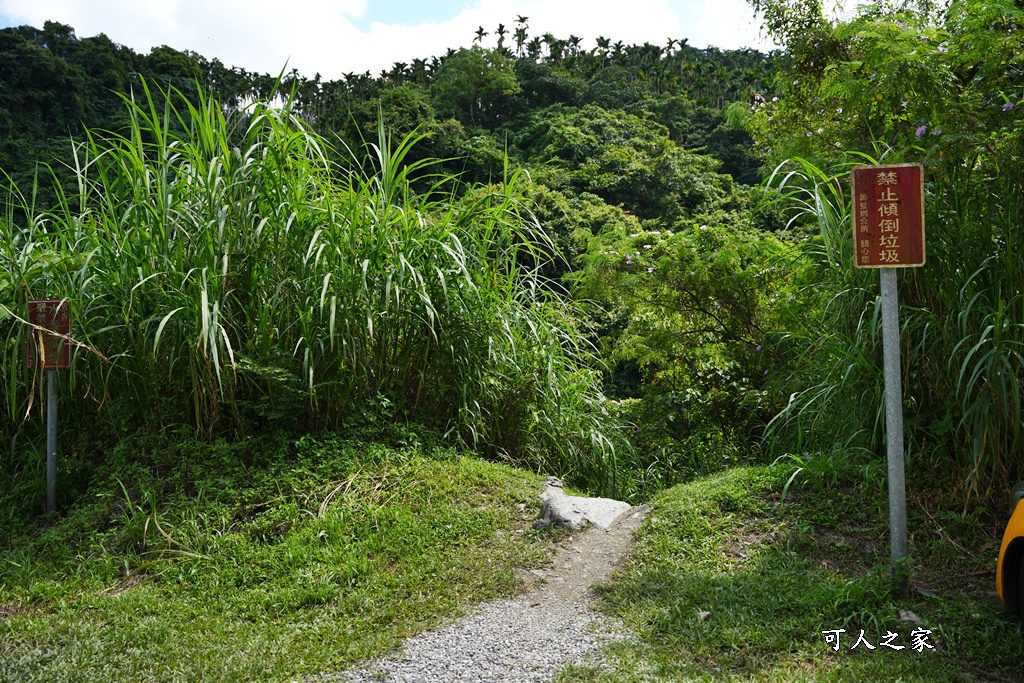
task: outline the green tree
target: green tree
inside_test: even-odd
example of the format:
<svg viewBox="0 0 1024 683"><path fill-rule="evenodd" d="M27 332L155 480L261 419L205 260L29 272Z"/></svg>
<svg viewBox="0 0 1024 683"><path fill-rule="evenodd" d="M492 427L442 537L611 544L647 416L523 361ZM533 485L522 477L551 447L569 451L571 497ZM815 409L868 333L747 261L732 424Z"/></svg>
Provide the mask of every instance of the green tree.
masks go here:
<svg viewBox="0 0 1024 683"><path fill-rule="evenodd" d="M713 158L684 150L673 143L664 127L649 120L621 111L610 111L594 105L573 109L558 105L536 113L529 124L521 130L519 141L533 161L547 164L547 170L540 176L555 187L567 185L577 191L594 193L613 205L621 205L640 218L656 220L667 226L681 216L706 208L729 193L729 178L716 173L720 163Z"/></svg>
<svg viewBox="0 0 1024 683"><path fill-rule="evenodd" d="M503 107L511 96L521 91L511 59L496 51L474 46L468 49L463 48L447 58L435 77L431 90L435 105L441 112L453 115L470 124L482 123L495 124L503 115Z"/></svg>

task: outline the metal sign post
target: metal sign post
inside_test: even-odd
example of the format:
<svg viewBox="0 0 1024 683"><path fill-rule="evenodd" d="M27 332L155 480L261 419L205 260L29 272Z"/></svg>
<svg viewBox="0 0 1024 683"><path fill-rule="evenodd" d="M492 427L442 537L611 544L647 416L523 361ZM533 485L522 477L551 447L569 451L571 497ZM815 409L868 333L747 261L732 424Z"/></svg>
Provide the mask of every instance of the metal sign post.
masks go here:
<svg viewBox="0 0 1024 683"><path fill-rule="evenodd" d="M47 369L48 394L47 407L47 464L46 487L46 512L55 512L57 506L56 501L57 448L57 392L56 369Z"/></svg>
<svg viewBox="0 0 1024 683"><path fill-rule="evenodd" d="M26 361L29 368L34 369L39 364L47 372L47 444L46 509L48 513L56 511L57 439L57 387L56 368L70 368L71 347L66 338L71 332L71 321L68 300L30 301L28 321L33 327L26 330Z"/></svg>
<svg viewBox="0 0 1024 683"><path fill-rule="evenodd" d="M904 436L901 381L900 334L898 310L898 295L895 269L883 267L880 271L880 282L882 309L883 352L886 404L886 422L891 558L895 577L898 570L897 563L908 555L906 519L904 449Z"/></svg>
<svg viewBox="0 0 1024 683"><path fill-rule="evenodd" d="M923 211L923 167L919 164L889 165L856 167L852 173L853 199L853 230L855 265L862 268L880 268L880 277L886 410L886 428L892 572L895 580L901 581L900 563L908 556L906 517L904 446L898 302L895 268L924 266L925 246Z"/></svg>

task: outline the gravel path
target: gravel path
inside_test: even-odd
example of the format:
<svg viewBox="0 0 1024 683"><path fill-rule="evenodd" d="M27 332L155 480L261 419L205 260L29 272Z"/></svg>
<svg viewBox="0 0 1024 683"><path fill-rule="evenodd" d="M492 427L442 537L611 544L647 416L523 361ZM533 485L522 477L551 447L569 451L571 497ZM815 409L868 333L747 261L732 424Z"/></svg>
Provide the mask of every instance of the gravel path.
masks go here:
<svg viewBox="0 0 1024 683"><path fill-rule="evenodd" d="M556 553L552 569L529 572L536 583L530 591L517 597L481 605L447 628L425 633L409 640L401 650L392 655L322 679L355 683L405 682L412 683L529 683L550 681L561 668L569 663L595 662L600 646L628 636L622 627L599 616L589 606L589 588L608 578L630 547L633 533L647 515L648 507L630 508L606 530L593 527L570 537Z"/></svg>

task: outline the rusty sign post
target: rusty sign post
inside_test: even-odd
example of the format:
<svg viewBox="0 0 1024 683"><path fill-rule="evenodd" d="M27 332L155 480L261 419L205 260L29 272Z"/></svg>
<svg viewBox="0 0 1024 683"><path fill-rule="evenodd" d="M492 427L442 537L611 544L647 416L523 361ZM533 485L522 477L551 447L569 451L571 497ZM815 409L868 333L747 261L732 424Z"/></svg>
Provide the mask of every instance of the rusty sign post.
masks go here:
<svg viewBox="0 0 1024 683"><path fill-rule="evenodd" d="M56 511L57 433L57 392L56 369L70 367L71 347L66 338L71 332L71 321L68 300L29 301L28 319L32 326L27 330L26 359L28 367L33 370L38 364L47 371L47 455L46 512Z"/></svg>
<svg viewBox="0 0 1024 683"><path fill-rule="evenodd" d="M857 268L880 268L884 368L886 403L886 424L892 573L898 581L900 574L899 563L908 555L906 520L904 444L900 356L900 338L896 268L924 266L925 260L925 246L923 208L923 167L918 163L856 167L852 172L854 254Z"/></svg>

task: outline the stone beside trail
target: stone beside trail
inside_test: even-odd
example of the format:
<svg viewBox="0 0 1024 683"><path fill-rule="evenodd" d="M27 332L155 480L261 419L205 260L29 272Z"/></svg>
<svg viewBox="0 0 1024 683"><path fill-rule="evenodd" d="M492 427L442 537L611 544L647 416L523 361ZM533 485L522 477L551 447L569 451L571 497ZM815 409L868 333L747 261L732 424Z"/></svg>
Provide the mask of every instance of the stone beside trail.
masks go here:
<svg viewBox="0 0 1024 683"><path fill-rule="evenodd" d="M552 526L568 528L578 532L588 524L607 530L620 515L629 510L631 506L625 502L604 498L575 497L565 494L562 482L554 477L549 477L544 493L540 497L543 504L540 518L533 527L548 527Z"/></svg>
<svg viewBox="0 0 1024 683"><path fill-rule="evenodd" d="M532 589L517 597L479 605L447 628L421 634L407 641L403 648L390 656L317 679L355 683L405 682L412 683L521 683L550 681L563 666L570 663L595 662L598 648L628 635L621 625L610 623L591 609L589 591L594 584L607 580L631 546L633 534L649 512L648 506L634 508L620 501L566 496L558 479L551 478L541 500L544 504L538 526L565 526L575 531L555 554L552 568L527 572ZM579 532L584 523L591 525Z"/></svg>

